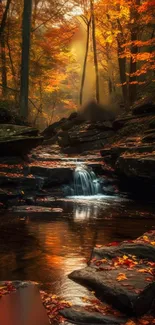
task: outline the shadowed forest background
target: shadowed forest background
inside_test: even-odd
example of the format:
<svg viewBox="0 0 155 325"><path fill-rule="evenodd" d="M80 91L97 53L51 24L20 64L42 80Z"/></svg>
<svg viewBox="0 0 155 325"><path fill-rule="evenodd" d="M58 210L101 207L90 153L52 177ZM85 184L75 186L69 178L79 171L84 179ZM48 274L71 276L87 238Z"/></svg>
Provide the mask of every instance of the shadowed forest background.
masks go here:
<svg viewBox="0 0 155 325"><path fill-rule="evenodd" d="M16 119L16 123L20 121L20 116L36 126L42 129L63 117L67 117L71 112L79 110L81 105L92 98L108 106L115 111L128 111L136 100L153 95L155 80L155 23L154 19L155 9L155 1L127 0L103 0L98 1L88 0L77 0L73 1L61 0L49 0L45 1L39 0L9 0L5 1L0 0L0 74L1 120L6 114L10 114Z"/></svg>

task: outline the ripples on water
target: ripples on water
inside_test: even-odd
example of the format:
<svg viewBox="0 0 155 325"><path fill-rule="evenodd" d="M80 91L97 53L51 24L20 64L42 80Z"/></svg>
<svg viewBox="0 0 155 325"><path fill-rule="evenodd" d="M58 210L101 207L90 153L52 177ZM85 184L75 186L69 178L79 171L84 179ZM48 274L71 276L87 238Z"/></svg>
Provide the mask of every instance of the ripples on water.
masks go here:
<svg viewBox="0 0 155 325"><path fill-rule="evenodd" d="M148 205L143 206L135 202L124 200L117 197L107 197L103 197L79 198L70 198L57 202L57 207L63 208L63 213L20 213L16 214L6 213L1 214L0 223L0 261L0 280L31 280L43 283L43 288L78 303L82 300L78 297L88 295L88 291L83 287L76 284L67 278L67 275L74 270L85 266L91 255L93 247L98 244L103 245L113 241L119 241L127 239L133 239L139 236L144 232L154 228L154 224L155 217L153 211L155 207Z"/></svg>

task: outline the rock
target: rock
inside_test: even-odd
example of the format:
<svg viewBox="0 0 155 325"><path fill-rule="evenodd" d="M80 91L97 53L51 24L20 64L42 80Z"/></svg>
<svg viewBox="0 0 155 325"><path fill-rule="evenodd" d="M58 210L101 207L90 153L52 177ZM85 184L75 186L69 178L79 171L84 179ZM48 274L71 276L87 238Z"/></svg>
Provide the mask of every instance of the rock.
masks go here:
<svg viewBox="0 0 155 325"><path fill-rule="evenodd" d="M71 129L75 124L75 119L71 119L73 120L68 120L62 125L62 129L63 131L67 131Z"/></svg>
<svg viewBox="0 0 155 325"><path fill-rule="evenodd" d="M117 318L113 316L109 315L103 315L97 312L90 312L81 308L76 308L67 308L60 311L60 314L66 318L67 320L81 324L93 324L91 325L97 324L101 324L118 325L125 324L126 320L125 318L117 317Z"/></svg>
<svg viewBox="0 0 155 325"><path fill-rule="evenodd" d="M13 185L19 188L25 189L26 188L30 188L32 191L32 189L36 190L37 189L41 189L45 181L42 177L26 177L23 175L19 175L13 174L9 175L9 174L7 175L0 173L0 185L6 187L13 186Z"/></svg>
<svg viewBox="0 0 155 325"><path fill-rule="evenodd" d="M133 120L133 116L129 115L129 116L121 118L117 118L113 123L112 126L115 131L117 131L122 128L126 125L128 121Z"/></svg>
<svg viewBox="0 0 155 325"><path fill-rule="evenodd" d="M155 117L153 117L150 122L149 125L150 128L153 129L155 128Z"/></svg>
<svg viewBox="0 0 155 325"><path fill-rule="evenodd" d="M94 249L89 265L89 266L83 269L72 272L69 276L69 278L94 290L96 295L103 301L113 306L126 314L138 317L152 310L152 305L154 301L155 291L154 271L155 253L155 231L151 231L131 242L113 243L103 247Z"/></svg>
<svg viewBox="0 0 155 325"><path fill-rule="evenodd" d="M37 214L46 213L46 214L49 213L51 217L51 213L53 213L57 215L58 216L62 214L63 210L60 208L50 207L31 205L30 206L26 205L24 206L13 206L11 207L11 211L12 211L16 213L20 213L33 214L33 218L38 217Z"/></svg>
<svg viewBox="0 0 155 325"><path fill-rule="evenodd" d="M97 129L101 130L102 131L114 130L113 129L113 125L111 121L105 121L103 122L99 122L95 123L94 127Z"/></svg>
<svg viewBox="0 0 155 325"><path fill-rule="evenodd" d="M0 156L15 156L15 155L19 156L23 156L28 154L31 150L33 148L41 144L43 140L43 137L40 136L36 137L30 136L32 137L24 136L13 136L9 138L4 140L4 138L0 138Z"/></svg>
<svg viewBox="0 0 155 325"><path fill-rule="evenodd" d="M35 128L30 127L26 126L15 125L11 124L1 124L0 127L0 138L9 138L13 136L32 136L34 137L38 135L38 130Z"/></svg>
<svg viewBox="0 0 155 325"><path fill-rule="evenodd" d="M100 140L102 141L102 139L106 139L114 135L113 131L106 131L104 132L94 131L94 132L91 130L87 132L81 132L77 134L75 133L69 133L70 141L70 143L74 145L74 144L79 143L90 142L94 143L92 142Z"/></svg>
<svg viewBox="0 0 155 325"><path fill-rule="evenodd" d="M143 244L145 243L140 241L139 243L122 243L119 245L115 247L110 246L110 247L104 246L106 247L100 248L94 248L92 256L92 258L97 258L101 259L108 258L114 258L118 256L122 256L128 254L134 255L135 256L140 259L146 259L150 261L154 261L155 263L155 246L153 246L149 244Z"/></svg>
<svg viewBox="0 0 155 325"><path fill-rule="evenodd" d="M118 267L117 269L112 269L104 267L100 269L98 269L91 267L87 267L84 269L75 271L70 274L69 278L94 290L97 295L101 300L106 302L112 305L120 311L129 315L134 315L138 317L143 315L149 311L153 302L155 293L155 286L154 277L148 273L139 272L143 268L134 269L126 269L122 267ZM123 279L119 281L119 277L124 276L124 281ZM147 281L148 277L150 282Z"/></svg>
<svg viewBox="0 0 155 325"><path fill-rule="evenodd" d="M59 184L67 184L70 182L72 182L73 176L73 169L69 167L62 167L54 168L39 166L31 166L30 168L30 172L34 175L36 175L44 177L46 180L45 186L53 186Z"/></svg>
<svg viewBox="0 0 155 325"><path fill-rule="evenodd" d="M60 121L56 122L51 125L48 126L41 134L47 139L51 138L56 135L59 130L60 132L62 125L68 120L65 118L61 119Z"/></svg>
<svg viewBox="0 0 155 325"><path fill-rule="evenodd" d="M62 132L59 132L59 133L57 137L58 143L61 147L66 147L70 144L70 140L69 137L68 132L64 132L66 131Z"/></svg>
<svg viewBox="0 0 155 325"><path fill-rule="evenodd" d="M155 129L147 129L149 130L145 130L144 133L145 134L150 134L151 132L151 134L154 133L155 133Z"/></svg>
<svg viewBox="0 0 155 325"><path fill-rule="evenodd" d="M146 100L142 101L143 102L137 104L132 107L132 113L133 115L148 114L152 113L155 114L155 105L153 101L151 100Z"/></svg>
<svg viewBox="0 0 155 325"><path fill-rule="evenodd" d="M70 120L75 119L78 115L78 113L77 112L73 112L73 114L72 112L68 118L68 120Z"/></svg>
<svg viewBox="0 0 155 325"><path fill-rule="evenodd" d="M99 139L91 142L91 141L80 143L79 144L75 143L74 145L63 148L62 149L63 153L68 154L83 154L92 150L100 150L105 145L108 143L108 138L103 138L105 139Z"/></svg>
<svg viewBox="0 0 155 325"><path fill-rule="evenodd" d="M154 169L155 163L155 156L152 152L152 155L145 156L144 154L130 155L124 155L120 156L116 162L116 169L118 173L126 176L132 178L137 178L144 179L152 181L155 179L155 167Z"/></svg>
<svg viewBox="0 0 155 325"><path fill-rule="evenodd" d="M150 143L155 142L155 132L154 132L152 133L151 133L147 135L142 138L142 142L146 143Z"/></svg>

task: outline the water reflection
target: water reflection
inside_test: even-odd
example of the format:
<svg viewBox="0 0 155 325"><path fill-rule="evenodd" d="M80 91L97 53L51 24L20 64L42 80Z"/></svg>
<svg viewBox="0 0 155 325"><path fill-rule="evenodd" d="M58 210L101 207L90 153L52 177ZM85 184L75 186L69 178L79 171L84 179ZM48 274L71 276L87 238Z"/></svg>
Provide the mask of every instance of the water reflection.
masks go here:
<svg viewBox="0 0 155 325"><path fill-rule="evenodd" d="M22 215L5 214L0 217L0 280L31 280L43 283L43 288L71 299L75 296L77 300L80 295L84 296L88 294L84 288L79 286L68 279L67 275L75 269L85 267L86 263L90 258L93 247L97 244L103 245L113 241L120 241L126 239L133 239L139 236L144 232L148 230L153 229L155 217L153 213L150 209L155 210L149 206L144 207L141 205L138 206L134 203L107 198L87 200L76 201L78 200L61 202L64 212L60 217L53 213L40 213L35 214L26 212L24 219Z"/></svg>
<svg viewBox="0 0 155 325"><path fill-rule="evenodd" d="M73 217L75 222L78 222L87 221L91 218L96 218L98 214L99 210L99 206L94 204L95 203L81 204L75 203L73 210Z"/></svg>

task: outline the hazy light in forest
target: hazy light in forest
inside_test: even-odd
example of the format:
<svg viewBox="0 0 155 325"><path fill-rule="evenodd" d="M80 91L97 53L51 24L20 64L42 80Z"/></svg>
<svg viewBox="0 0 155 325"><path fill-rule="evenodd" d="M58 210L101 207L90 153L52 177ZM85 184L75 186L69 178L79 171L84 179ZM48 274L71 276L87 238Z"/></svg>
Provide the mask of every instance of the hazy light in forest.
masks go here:
<svg viewBox="0 0 155 325"><path fill-rule="evenodd" d="M71 51L76 58L76 59L80 66L80 77L81 79L82 75L84 61L86 46L86 29L84 25L80 20L79 23L79 28L78 32L74 35L74 37L73 41L71 45ZM83 95L84 103L93 97L92 95L94 90L95 80L95 73L91 48L90 48L88 60L87 59L86 75L84 87L84 97Z"/></svg>

